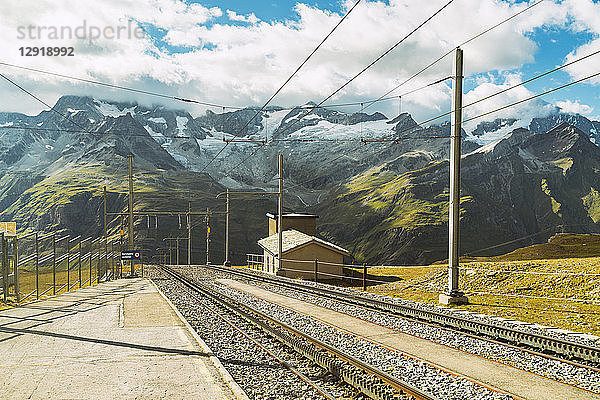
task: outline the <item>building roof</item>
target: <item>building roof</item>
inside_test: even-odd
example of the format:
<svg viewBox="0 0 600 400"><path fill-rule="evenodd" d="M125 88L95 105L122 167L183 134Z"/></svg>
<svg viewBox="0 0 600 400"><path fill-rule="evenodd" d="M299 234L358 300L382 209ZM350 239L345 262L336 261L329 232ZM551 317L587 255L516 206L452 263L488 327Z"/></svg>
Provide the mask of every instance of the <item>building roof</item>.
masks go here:
<svg viewBox="0 0 600 400"><path fill-rule="evenodd" d="M343 248L319 238L309 235L293 229L282 231L282 252L285 253L289 251L313 242L329 248L332 250L345 255L349 255L349 252ZM258 243L261 247L273 255L278 254L278 235L277 233L265 238L259 240Z"/></svg>
<svg viewBox="0 0 600 400"><path fill-rule="evenodd" d="M313 214L293 213L284 213L283 216L285 218L318 218L318 216ZM275 219L278 217L278 213L266 213L267 218Z"/></svg>

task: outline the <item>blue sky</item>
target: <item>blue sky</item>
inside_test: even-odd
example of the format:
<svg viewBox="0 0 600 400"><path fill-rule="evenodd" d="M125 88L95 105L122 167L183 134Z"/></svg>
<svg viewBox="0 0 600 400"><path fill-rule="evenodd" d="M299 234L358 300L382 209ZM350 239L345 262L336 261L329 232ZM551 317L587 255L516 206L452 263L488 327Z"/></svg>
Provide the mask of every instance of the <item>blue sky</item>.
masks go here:
<svg viewBox="0 0 600 400"><path fill-rule="evenodd" d="M82 8L76 0L24 0L18 3L0 4L6 23L0 26L0 35L6 39L4 60L9 63L100 80L131 87L231 106L261 106L339 20L353 1L320 0L290 1L201 0L193 2L181 0L97 0ZM600 48L600 0L547 0L465 47L465 98L469 102L488 95ZM280 105L294 105L323 99L447 1L390 0L386 1L364 0L273 102ZM457 44L523 9L530 3L498 0L457 0L388 56L332 99L333 102L362 101L378 97ZM114 26L130 20L140 23L147 33L143 39L113 40L102 38L96 40L24 41L15 39L16 27L30 24L76 26L82 22L99 27ZM18 82L22 82L50 103L65 93L83 94L112 99L154 103L162 100L43 76L20 70L6 70ZM589 60L565 71L561 71L481 104L466 112L468 117L514 102L598 71L599 60ZM569 112L580 112L591 118L600 119L599 79L545 96L544 100ZM436 85L403 98L403 109L410 112L419 121L446 111L450 106L450 83ZM17 48L24 45L74 46L76 55L72 58L19 56ZM397 95L451 74L451 60L449 56L392 94ZM0 99L0 110L36 113L41 106L5 87L13 95ZM531 117L547 111L531 105L522 106L485 118L490 119L510 113ZM392 118L397 111L397 101L374 105L369 111L381 111ZM165 101L165 106L188 107L197 115L206 112L205 108Z"/></svg>
<svg viewBox="0 0 600 400"><path fill-rule="evenodd" d="M241 0L227 0L223 1L206 1L196 2L207 6L233 10L241 14L248 14L253 13L259 18L266 21L290 19L297 19L298 15L293 10L298 1L282 0L247 1ZM338 1L313 1L302 1L302 3L321 9L326 9L335 12L342 12L342 4Z"/></svg>

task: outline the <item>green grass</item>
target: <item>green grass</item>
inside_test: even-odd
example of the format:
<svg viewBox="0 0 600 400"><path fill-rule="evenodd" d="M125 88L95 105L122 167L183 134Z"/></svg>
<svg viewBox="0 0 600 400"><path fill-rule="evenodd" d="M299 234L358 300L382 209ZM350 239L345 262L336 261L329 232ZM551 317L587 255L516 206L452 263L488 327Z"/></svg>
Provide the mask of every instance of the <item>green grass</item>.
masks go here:
<svg viewBox="0 0 600 400"><path fill-rule="evenodd" d="M487 292L492 294L479 294L469 295L469 304L458 308L487 314L576 331L600 335L600 276L523 274L513 272L551 272L579 274L600 274L600 257L559 258L515 261L508 260L500 261L502 257L509 259L518 254L529 255L540 254L530 246L504 256L475 261L461 263L460 284L461 290L469 292ZM368 273L374 276L397 277L399 281L369 287L368 291L438 305L438 295L444 291L447 285L447 267L442 264L418 268L371 268ZM578 238L573 235L565 235L554 240L559 243L563 250L577 246L576 242ZM594 235L594 244L598 246L598 235ZM589 300L586 302L572 301L574 299ZM559 256L558 252L555 248L553 254Z"/></svg>
<svg viewBox="0 0 600 400"><path fill-rule="evenodd" d="M481 262L488 261L494 262L551 259L583 258L592 257L596 257L600 255L600 234L583 234L565 233L563 234L557 234L552 237L545 243L537 244L517 249L509 253L503 255L488 257L476 257L472 258L464 257L460 259L464 262L475 261ZM444 263L447 261L439 261Z"/></svg>
<svg viewBox="0 0 600 400"><path fill-rule="evenodd" d="M587 211L590 218L596 223L600 220L600 193L593 188L590 188L590 192L582 198L582 200L584 207Z"/></svg>

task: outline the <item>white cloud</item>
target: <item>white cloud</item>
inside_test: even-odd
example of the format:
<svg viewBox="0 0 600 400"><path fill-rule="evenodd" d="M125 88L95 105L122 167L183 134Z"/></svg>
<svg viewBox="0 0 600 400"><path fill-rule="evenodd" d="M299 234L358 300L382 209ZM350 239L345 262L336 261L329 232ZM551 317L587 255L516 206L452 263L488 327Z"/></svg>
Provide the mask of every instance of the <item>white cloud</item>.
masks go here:
<svg viewBox="0 0 600 400"><path fill-rule="evenodd" d="M565 6L569 8L569 13L573 18L572 29L580 31L586 31L595 35L596 39L582 45L575 49L565 57L565 62L569 62L592 53L592 52L600 50L600 3L596 3L591 0L565 0ZM564 69L576 80L584 78L598 72L597 67L600 59L600 55L596 55ZM595 77L587 82L594 84L600 84L600 77Z"/></svg>
<svg viewBox="0 0 600 400"><path fill-rule="evenodd" d="M296 20L261 21L254 14L240 15L236 11L185 3L181 0L98 0L81 7L80 1L23 0L0 4L4 22L0 27L0 36L6 39L4 58L6 62L120 84L136 88L214 102L241 106L261 104L269 97L340 19L340 15L300 3L295 6ZM417 2L409 0L390 0L388 5L380 0L361 3L310 61L288 85L274 103L288 105L320 100L342 84L439 8L445 2ZM498 1L463 0L452 4L409 39L330 101L354 101L378 97L460 43L524 8L528 4ZM519 76L502 73L533 61L537 47L528 35L535 27L567 24L567 14L581 16L581 27L597 26L596 17L587 15L598 6L587 0L566 0L562 3L547 1L507 24L464 46L466 75L500 70L502 82L480 80L481 86L465 95L468 100L503 87ZM93 46L78 39L61 41L17 40L17 27L29 25L77 25L84 21L99 26L126 24L131 20L142 23L150 34L164 35L164 42L174 46L186 46L190 51L170 53L146 35L143 39L97 40ZM152 102L160 99L65 81L52 77L3 68L4 72L50 103L65 93L88 94L104 97ZM413 113L418 121L450 108L449 84L440 84L402 98L403 110ZM394 93L400 94L451 74L452 60L449 56ZM75 46L75 57L21 57L17 51L20 46ZM0 98L0 109L33 112L41 108L23 94L10 87L11 96ZM520 89L488 104L475 107L470 112L479 112L503 102L521 98L529 92ZM368 109L382 111L392 117L397 112L397 102L389 101ZM249 23L245 25L222 22L224 13L229 21ZM349 9L354 1L346 0L344 8ZM181 102L169 105L181 107Z"/></svg>
<svg viewBox="0 0 600 400"><path fill-rule="evenodd" d="M573 101L568 100L564 101L559 101L555 103L563 112L576 114L587 115L591 114L593 111L593 107L585 104L580 104L579 100Z"/></svg>
<svg viewBox="0 0 600 400"><path fill-rule="evenodd" d="M255 24L261 20L259 19L258 19L254 13L252 13L246 16L239 14L238 14L234 11L230 10L226 10L227 15L230 20L232 21L245 22L253 24Z"/></svg>
<svg viewBox="0 0 600 400"><path fill-rule="evenodd" d="M600 54L596 54L584 60L565 68L565 70L571 75L574 80L581 80L598 72L598 66L600 62ZM600 50L600 38L582 45L566 56L565 63L573 61L591 54ZM595 84L600 84L600 76L595 77L587 80L588 83Z"/></svg>
<svg viewBox="0 0 600 400"><path fill-rule="evenodd" d="M542 117L553 111L553 106L539 99L528 101L504 109L500 109L530 97L535 94L523 86L516 86L522 82L521 74L506 73L498 77L479 77L477 87L464 94L463 105L467 108L463 110L464 127L467 132L471 132L480 123L486 121L492 121L496 119L518 119L510 128L527 127L534 117ZM486 100L478 101L489 96L493 96ZM489 114L489 111L499 110ZM496 95L499 91L504 93Z"/></svg>

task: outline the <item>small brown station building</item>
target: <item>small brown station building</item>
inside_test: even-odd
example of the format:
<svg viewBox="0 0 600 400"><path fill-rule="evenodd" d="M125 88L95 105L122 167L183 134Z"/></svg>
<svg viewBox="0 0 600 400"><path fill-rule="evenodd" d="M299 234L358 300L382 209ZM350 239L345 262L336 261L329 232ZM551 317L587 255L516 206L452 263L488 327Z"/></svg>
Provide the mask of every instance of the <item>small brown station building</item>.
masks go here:
<svg viewBox="0 0 600 400"><path fill-rule="evenodd" d="M317 259L319 280L335 280L343 276L343 269L344 259L350 256L349 252L341 247L316 237L316 215L291 213L282 215L282 224L284 229L282 235L282 262L280 267L277 262L278 248L278 238L277 215L267 213L269 232L269 236L258 241L259 246L263 249L263 271L292 278L314 279L315 261Z"/></svg>

